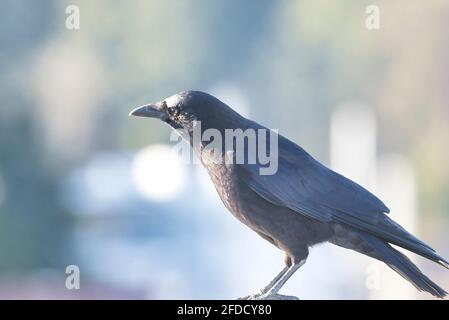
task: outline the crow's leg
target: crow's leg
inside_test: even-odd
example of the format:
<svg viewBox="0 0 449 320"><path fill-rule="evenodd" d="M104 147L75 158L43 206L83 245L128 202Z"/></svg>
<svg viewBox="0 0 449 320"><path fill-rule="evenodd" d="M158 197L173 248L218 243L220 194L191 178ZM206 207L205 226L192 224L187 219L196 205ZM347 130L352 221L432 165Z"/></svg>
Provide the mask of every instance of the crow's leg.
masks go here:
<svg viewBox="0 0 449 320"><path fill-rule="evenodd" d="M278 294L279 291L283 286L296 271L304 264L306 260L304 259L298 263L294 264L289 267L285 267L280 274L275 277L270 283L270 284L263 288L259 293L241 298L239 299L252 300L300 300L296 297L283 295Z"/></svg>
<svg viewBox="0 0 449 320"><path fill-rule="evenodd" d="M288 272L289 268L287 265L269 284L260 290L259 295L261 295L265 294L276 285L277 282Z"/></svg>
<svg viewBox="0 0 449 320"><path fill-rule="evenodd" d="M265 300L292 299L296 298L297 299L296 297L287 296L283 296L278 294L279 291L283 286L298 269L304 264L306 260L304 259L298 263L294 264L288 268L288 269L270 289L263 294L255 298L258 299Z"/></svg>
<svg viewBox="0 0 449 320"><path fill-rule="evenodd" d="M258 293L252 294L251 295L240 298L238 299L241 300L251 300L256 299L261 296L267 293L282 277L289 269L289 268L287 265L268 285L261 289Z"/></svg>

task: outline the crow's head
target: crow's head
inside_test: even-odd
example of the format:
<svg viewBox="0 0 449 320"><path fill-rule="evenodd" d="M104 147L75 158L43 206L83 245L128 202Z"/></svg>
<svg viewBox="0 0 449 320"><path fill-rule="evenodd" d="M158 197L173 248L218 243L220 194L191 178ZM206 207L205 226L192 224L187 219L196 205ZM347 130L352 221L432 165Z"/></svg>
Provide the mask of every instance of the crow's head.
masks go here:
<svg viewBox="0 0 449 320"><path fill-rule="evenodd" d="M175 129L183 129L188 131L192 131L194 124L200 122L203 129L210 128L215 128L220 129L226 127L232 127L234 122L241 116L218 99L206 93L198 91L184 91L159 102L142 106L131 111L130 115L144 117L157 118L167 123Z"/></svg>

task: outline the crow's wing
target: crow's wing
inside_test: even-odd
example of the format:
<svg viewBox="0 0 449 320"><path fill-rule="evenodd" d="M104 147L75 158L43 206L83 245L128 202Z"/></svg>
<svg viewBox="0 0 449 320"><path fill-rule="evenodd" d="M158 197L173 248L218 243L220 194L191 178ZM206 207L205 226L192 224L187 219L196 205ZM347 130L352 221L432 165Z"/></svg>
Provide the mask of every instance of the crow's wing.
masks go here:
<svg viewBox="0 0 449 320"><path fill-rule="evenodd" d="M287 207L295 211L320 221L331 221L340 216L342 220L347 221L351 224L366 223L377 223L380 214L390 211L380 200L364 188L352 181L322 165L301 148L287 139L279 135L278 160L278 171L273 175L259 175L260 165L245 164L241 165L243 179L254 191L267 200L277 205Z"/></svg>

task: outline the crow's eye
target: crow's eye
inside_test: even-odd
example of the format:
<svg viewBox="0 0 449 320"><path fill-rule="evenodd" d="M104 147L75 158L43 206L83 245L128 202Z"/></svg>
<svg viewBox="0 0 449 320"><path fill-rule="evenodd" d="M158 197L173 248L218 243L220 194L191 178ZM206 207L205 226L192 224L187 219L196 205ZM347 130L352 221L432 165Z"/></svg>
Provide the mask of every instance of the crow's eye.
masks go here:
<svg viewBox="0 0 449 320"><path fill-rule="evenodd" d="M176 106L174 107L167 108L169 109L167 110L169 115L173 117L178 115L180 112L179 107Z"/></svg>

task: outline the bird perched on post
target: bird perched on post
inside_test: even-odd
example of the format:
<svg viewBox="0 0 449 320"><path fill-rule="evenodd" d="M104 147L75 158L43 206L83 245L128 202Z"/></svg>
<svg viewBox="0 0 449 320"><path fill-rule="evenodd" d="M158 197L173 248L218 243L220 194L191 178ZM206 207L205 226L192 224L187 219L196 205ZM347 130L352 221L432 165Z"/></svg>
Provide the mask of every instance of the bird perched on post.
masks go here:
<svg viewBox="0 0 449 320"><path fill-rule="evenodd" d="M187 91L179 93L160 102L139 107L133 110L130 115L144 117L157 118L165 122L182 135L191 145L207 170L223 203L234 216L266 240L285 252L285 268L265 287L258 293L249 297L255 299L279 299L278 292L290 277L306 262L310 247L318 243L327 242L350 249L384 262L419 289L442 299L447 293L419 270L407 257L391 246L396 245L422 256L449 269L449 263L435 252L431 247L415 237L387 216L389 210L381 200L356 183L324 166L295 143L255 122L245 118L215 97L199 91ZM227 138L229 130L246 134L253 129L256 146L251 146L249 140L250 134L245 135L244 148L250 151L246 160L236 159L237 135L232 136L233 143L223 143L218 147L218 135ZM262 149L276 156L276 170L263 174L264 165L259 159L248 161L252 154ZM209 130L208 139L195 139L195 133L198 129L200 137ZM210 148L211 136L214 136L214 148ZM277 139L267 141L268 135ZM259 135L265 129L267 134Z"/></svg>

